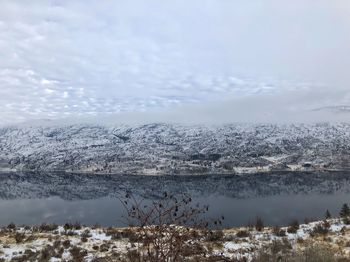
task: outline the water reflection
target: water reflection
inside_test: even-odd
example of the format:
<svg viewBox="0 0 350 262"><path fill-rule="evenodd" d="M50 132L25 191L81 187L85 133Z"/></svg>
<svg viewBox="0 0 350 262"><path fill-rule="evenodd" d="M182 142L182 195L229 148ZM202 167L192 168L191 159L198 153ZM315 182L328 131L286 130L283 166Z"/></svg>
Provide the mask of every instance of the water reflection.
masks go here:
<svg viewBox="0 0 350 262"><path fill-rule="evenodd" d="M96 175L57 173L16 173L0 175L0 224L7 224L13 222L20 224L38 224L44 222L63 223L67 221L79 221L85 224L95 224L124 226L120 219L124 211L117 197L129 191L150 201L157 198L165 191L175 193L190 193L196 202L210 205L208 216L213 217L225 216L224 226L244 225L258 215L263 217L267 224L284 224L295 218L302 220L306 217L311 218L322 218L327 208L335 215L342 204L350 199L350 178L347 172L309 173L275 172L267 174L257 174L241 176L224 176L220 175L192 177L188 176L164 177Z"/></svg>

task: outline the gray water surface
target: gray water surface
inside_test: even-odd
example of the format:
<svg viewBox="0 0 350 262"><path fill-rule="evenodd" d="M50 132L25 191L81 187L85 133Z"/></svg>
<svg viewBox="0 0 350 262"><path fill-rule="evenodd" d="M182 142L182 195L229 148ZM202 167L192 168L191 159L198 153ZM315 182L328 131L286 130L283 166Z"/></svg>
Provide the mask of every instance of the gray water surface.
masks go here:
<svg viewBox="0 0 350 262"><path fill-rule="evenodd" d="M345 172L300 173L290 172L274 172L272 173L255 174L240 176L235 175L189 176L171 176L161 177L98 175L55 173L22 173L0 174L0 224L5 225L11 222L18 224L64 223L77 221L88 225L99 224L107 226L126 226L125 211L119 198L129 192L148 201L156 201L165 192L176 194L186 193L192 195L194 203L209 204L209 210L205 215L209 218L226 217L223 223L225 227L245 225L252 221L258 216L262 217L267 225L282 225L287 224L293 219L297 219L302 222L305 218L322 219L327 208L333 214L337 214L342 204L350 201L350 175Z"/></svg>

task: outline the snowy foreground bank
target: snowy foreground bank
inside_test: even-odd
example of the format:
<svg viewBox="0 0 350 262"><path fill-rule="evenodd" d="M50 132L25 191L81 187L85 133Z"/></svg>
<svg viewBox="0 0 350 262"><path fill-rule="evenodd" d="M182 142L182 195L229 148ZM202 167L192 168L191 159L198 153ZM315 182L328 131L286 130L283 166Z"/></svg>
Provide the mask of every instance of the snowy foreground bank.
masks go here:
<svg viewBox="0 0 350 262"><path fill-rule="evenodd" d="M178 232L187 232L201 241L197 242L187 239L188 245L184 245L179 255L187 258L174 261L280 261L278 257L283 257L287 261L320 261L317 256L322 257L323 261L350 261L350 226L347 220L335 219L328 220L299 225L295 223L287 227L278 228L266 227L260 228L256 226L227 229L220 231L186 229ZM155 261L153 260L139 260L139 250L147 254L147 250L141 250L146 246L139 237L137 228L117 228L87 227L76 224L68 224L61 226L43 224L42 226L30 227L16 226L12 224L0 229L0 261ZM305 260L305 257L315 257L315 260Z"/></svg>

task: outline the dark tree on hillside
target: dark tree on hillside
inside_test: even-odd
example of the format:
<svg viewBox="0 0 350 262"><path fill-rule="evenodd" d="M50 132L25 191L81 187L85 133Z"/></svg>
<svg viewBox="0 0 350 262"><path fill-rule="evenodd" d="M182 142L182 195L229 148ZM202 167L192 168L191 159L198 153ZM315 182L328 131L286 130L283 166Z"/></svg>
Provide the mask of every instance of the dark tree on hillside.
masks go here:
<svg viewBox="0 0 350 262"><path fill-rule="evenodd" d="M349 204L344 203L340 211L339 215L342 217L346 217L350 216L350 209L348 205Z"/></svg>
<svg viewBox="0 0 350 262"><path fill-rule="evenodd" d="M330 219L332 217L330 212L327 208L325 215L325 218L328 219Z"/></svg>

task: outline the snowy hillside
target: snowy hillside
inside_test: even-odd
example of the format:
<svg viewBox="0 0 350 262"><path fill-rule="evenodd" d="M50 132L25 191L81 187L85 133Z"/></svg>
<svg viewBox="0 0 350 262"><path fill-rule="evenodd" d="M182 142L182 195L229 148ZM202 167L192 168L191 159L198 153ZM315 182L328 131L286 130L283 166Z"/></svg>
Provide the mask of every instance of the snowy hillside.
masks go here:
<svg viewBox="0 0 350 262"><path fill-rule="evenodd" d="M350 169L350 124L284 125L262 125L236 124L216 126L188 126L164 124L147 124L149 125L131 126L124 125L113 127L85 125L77 125L62 127L48 127L4 128L0 129L0 166L3 171L14 170L52 171L57 170L73 172L83 172L154 175L161 174L212 174L237 173L276 170L301 170Z"/></svg>

